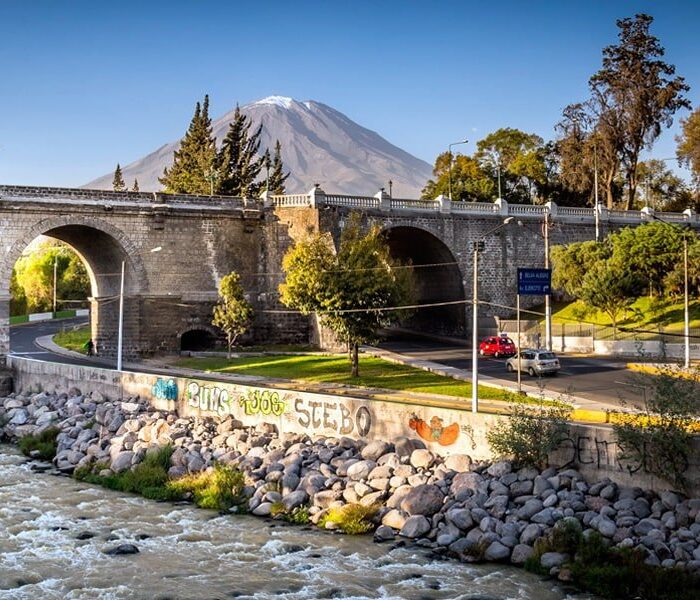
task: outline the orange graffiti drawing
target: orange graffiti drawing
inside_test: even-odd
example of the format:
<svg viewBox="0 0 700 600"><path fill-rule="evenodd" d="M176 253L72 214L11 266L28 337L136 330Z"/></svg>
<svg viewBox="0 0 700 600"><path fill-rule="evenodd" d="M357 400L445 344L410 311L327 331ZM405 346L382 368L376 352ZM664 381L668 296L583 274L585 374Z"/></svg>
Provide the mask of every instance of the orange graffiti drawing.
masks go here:
<svg viewBox="0 0 700 600"><path fill-rule="evenodd" d="M444 446L452 445L457 439L459 435L459 425L455 423L443 428L443 420L435 416L432 417L429 424L414 414L409 421L410 428L416 431L421 438L430 442L436 442Z"/></svg>

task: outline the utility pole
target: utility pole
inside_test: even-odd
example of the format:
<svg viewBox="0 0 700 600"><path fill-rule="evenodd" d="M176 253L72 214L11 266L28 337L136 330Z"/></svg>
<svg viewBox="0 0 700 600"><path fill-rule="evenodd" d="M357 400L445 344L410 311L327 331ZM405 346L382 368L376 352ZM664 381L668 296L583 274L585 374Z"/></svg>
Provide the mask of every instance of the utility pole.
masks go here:
<svg viewBox="0 0 700 600"><path fill-rule="evenodd" d="M600 233L600 222L599 207L598 184L597 156L597 145L594 144L594 190L595 212L595 241L599 243Z"/></svg>
<svg viewBox="0 0 700 600"><path fill-rule="evenodd" d="M58 254L54 255L53 274L53 308L54 318L57 311L57 255Z"/></svg>
<svg viewBox="0 0 700 600"><path fill-rule="evenodd" d="M545 343L546 347L550 352L552 349L552 328L551 295L546 293L545 298ZM550 269L549 250L549 223L550 215L548 211L545 215L543 230L544 238L545 268Z"/></svg>

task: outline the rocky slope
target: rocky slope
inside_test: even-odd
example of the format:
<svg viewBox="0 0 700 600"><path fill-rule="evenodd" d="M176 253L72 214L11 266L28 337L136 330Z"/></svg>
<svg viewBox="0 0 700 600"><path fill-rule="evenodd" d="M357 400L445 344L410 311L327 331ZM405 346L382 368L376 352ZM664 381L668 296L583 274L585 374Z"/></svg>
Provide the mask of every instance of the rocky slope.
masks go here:
<svg viewBox="0 0 700 600"><path fill-rule="evenodd" d="M327 193L374 195L383 187L389 189L388 180L393 181L393 196L403 198L419 198L421 190L431 175L430 165L393 145L376 133L361 126L327 105L312 101L301 102L288 98L274 96L242 106L241 111L250 117L255 127L262 122L261 149L270 148L272 152L276 140L280 140L285 168L292 173L286 183L287 193L301 193L309 191L318 182ZM142 191L157 191L161 189L158 179L164 168L172 163L173 153L179 146L179 140L164 145L146 156L122 167L124 178L129 187L136 178ZM218 143L222 140L234 115L233 109L211 123ZM87 183L84 187L98 189L112 189L113 172Z"/></svg>
<svg viewBox="0 0 700 600"><path fill-rule="evenodd" d="M176 448L171 459L170 475L175 477L209 468L216 461L235 466L245 473L248 508L254 515L269 516L275 504L283 503L287 510L308 505L312 521L318 522L328 509L351 503L380 507L375 519L377 541L392 540L399 536L466 562L480 559L521 565L535 552L538 541L560 530L582 530L584 538L598 532L610 545L641 549L648 564L700 570L700 499L687 499L669 491L659 495L638 488L624 489L606 479L589 485L575 469L513 469L511 463L477 464L464 454L443 458L426 449L421 441L406 438L366 443L352 440L278 433L272 423L249 428L232 418L179 418L174 414L155 411L146 401L113 402L97 394L85 396L75 389L66 394L11 395L0 400L0 434L11 440L54 426L60 429L55 467L69 473L76 467L101 462L111 465L106 473L126 470L142 461L151 446L171 444ZM540 555L541 566L554 575L565 573L563 566L571 557L564 552L548 551Z"/></svg>

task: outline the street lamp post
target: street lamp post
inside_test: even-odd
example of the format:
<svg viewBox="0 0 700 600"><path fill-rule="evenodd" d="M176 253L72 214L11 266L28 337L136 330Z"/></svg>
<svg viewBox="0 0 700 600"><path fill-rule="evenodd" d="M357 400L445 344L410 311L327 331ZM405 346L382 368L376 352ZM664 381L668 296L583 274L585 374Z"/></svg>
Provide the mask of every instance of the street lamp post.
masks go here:
<svg viewBox="0 0 700 600"><path fill-rule="evenodd" d="M473 243L473 300L472 298L473 309L472 314L473 318L472 327L472 413L478 413L478 358L479 354L478 341L478 258L479 252L484 250L485 244L485 239L513 221L514 217L506 217L501 224L486 232L483 236Z"/></svg>
<svg viewBox="0 0 700 600"><path fill-rule="evenodd" d="M453 159L452 148L454 146L468 143L468 141L465 137L465 139L448 145L449 162L448 169L448 180L449 192L448 192L450 200L452 200L452 185L451 172Z"/></svg>
<svg viewBox="0 0 700 600"><path fill-rule="evenodd" d="M654 219L666 225L676 231L680 231L683 237L684 278L684 366L686 369L690 368L690 361L689 306L689 296L688 251L688 238L687 231L683 228L668 222L657 216L652 211L648 213Z"/></svg>

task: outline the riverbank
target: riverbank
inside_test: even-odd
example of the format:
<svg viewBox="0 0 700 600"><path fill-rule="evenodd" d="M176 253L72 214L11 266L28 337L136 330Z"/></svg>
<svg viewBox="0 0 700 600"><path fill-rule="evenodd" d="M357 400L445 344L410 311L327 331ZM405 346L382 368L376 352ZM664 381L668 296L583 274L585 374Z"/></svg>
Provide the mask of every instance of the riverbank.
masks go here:
<svg viewBox="0 0 700 600"><path fill-rule="evenodd" d="M658 588L656 598L695 598L700 587L690 572L700 572L700 500L688 500L668 491L659 495L636 488L624 489L606 479L589 485L575 469L514 469L509 462L485 463L472 461L468 455L454 455L444 458L429 452L421 440L406 438L366 443L345 438L313 437L296 433L279 434L271 423L246 428L230 415L222 418L179 418L176 414L156 411L147 401L134 398L127 402L112 402L96 392L85 397L75 388L67 394L12 395L0 401L3 435L10 441L57 426L55 467L64 473L93 468L101 476L125 472L143 463L151 447L173 446L168 475L172 480L209 469L216 463L242 472L244 507L254 516L283 518L303 511L314 525L343 530L351 519L373 531L375 540L390 543L411 542L430 551L432 558L452 557L464 562L484 561L528 567L538 572L602 592L594 586L623 580L625 584ZM588 553L605 559L595 563Z"/></svg>

